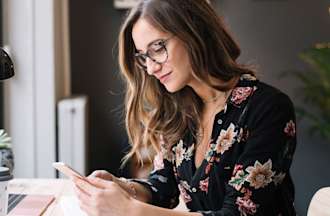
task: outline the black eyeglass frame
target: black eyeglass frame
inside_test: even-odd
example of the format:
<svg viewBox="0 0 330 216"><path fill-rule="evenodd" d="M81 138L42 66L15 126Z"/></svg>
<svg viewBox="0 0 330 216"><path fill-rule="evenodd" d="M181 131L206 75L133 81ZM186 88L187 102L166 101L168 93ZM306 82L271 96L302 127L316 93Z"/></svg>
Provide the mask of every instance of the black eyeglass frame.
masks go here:
<svg viewBox="0 0 330 216"><path fill-rule="evenodd" d="M168 41L174 37L174 35L173 35L166 39L161 39L153 41L152 43L148 45L147 51L144 53L140 53L136 52L134 55L136 64L140 67L146 72L147 66L142 64L137 58L139 58L144 57L145 59L149 58L150 59L154 62L158 64L162 64L166 62L168 59L168 51L167 46L166 46ZM158 42L161 42L161 44L165 50L166 56L165 60L160 62L156 60L152 57L150 56L149 51L150 48L149 47Z"/></svg>

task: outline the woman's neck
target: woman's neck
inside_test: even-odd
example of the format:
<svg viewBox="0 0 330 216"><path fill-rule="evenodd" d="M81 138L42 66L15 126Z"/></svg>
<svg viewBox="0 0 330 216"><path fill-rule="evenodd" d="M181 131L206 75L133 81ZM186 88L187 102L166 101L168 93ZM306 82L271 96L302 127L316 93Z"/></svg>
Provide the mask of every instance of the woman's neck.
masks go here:
<svg viewBox="0 0 330 216"><path fill-rule="evenodd" d="M201 99L204 103L205 107L211 107L219 103L219 100L226 100L229 94L228 93L233 89L231 88L226 91L221 91L214 88L210 86L204 82L196 80L195 80L193 81L192 81L190 86ZM210 81L215 84L220 83L220 84L225 82L222 81L214 79ZM232 85L230 86L235 86L237 79L234 79L230 81Z"/></svg>

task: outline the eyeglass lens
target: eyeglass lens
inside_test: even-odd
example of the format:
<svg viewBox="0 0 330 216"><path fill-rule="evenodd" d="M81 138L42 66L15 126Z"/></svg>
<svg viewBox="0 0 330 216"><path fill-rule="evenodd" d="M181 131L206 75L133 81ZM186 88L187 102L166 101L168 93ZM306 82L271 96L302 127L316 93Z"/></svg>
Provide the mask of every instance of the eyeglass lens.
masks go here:
<svg viewBox="0 0 330 216"><path fill-rule="evenodd" d="M138 64L144 68L148 66L147 65L146 58L148 57L153 61L157 63L164 63L167 59L167 52L165 44L166 43L162 40L160 40L150 45L148 49L146 54L138 54L136 55L137 61Z"/></svg>

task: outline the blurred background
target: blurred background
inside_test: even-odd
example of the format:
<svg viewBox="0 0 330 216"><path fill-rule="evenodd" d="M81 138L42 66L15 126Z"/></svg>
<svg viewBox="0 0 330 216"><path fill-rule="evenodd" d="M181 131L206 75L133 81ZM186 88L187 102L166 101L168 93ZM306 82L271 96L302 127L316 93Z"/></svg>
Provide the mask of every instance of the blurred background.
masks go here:
<svg viewBox="0 0 330 216"><path fill-rule="evenodd" d="M144 176L145 172L136 172L133 162L123 169L119 169L121 159L129 148L124 126L123 111L124 90L117 63L117 39L120 26L130 5L134 4L135 0L1 0L0 43L9 53L15 65L15 77L0 84L0 128L4 128L12 138L12 146L15 158L14 177L19 178L53 178L57 175L51 167L51 163L56 160L63 160L71 164L86 175L96 169L104 169L118 175L131 176ZM329 54L330 30L330 0L212 0L211 4L224 19L233 35L243 49L239 62L257 65L259 79L280 89L289 95L297 108L297 114L309 117L299 121L297 127L298 143L291 170L296 188L296 207L299 215L306 215L309 202L314 194L319 188L330 185L330 130L329 65L325 64L330 61ZM314 128L314 135L310 134L310 127Z"/></svg>

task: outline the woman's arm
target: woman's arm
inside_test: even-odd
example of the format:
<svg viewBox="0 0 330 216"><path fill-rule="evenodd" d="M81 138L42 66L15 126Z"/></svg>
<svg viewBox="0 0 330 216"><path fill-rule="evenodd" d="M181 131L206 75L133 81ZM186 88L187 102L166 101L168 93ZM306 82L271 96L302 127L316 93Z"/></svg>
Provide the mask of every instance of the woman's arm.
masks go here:
<svg viewBox="0 0 330 216"><path fill-rule="evenodd" d="M151 194L149 190L147 188L140 184L132 181L127 180L123 178L116 178L115 182L122 188L132 196L133 198L145 203L147 203L151 201Z"/></svg>
<svg viewBox="0 0 330 216"><path fill-rule="evenodd" d="M128 215L137 216L169 216L167 215L176 216L202 216L198 213L182 212L174 210L159 207L148 204L133 198L120 186L116 183L112 181L108 181L97 177L95 178L90 178L86 181L78 178L74 179L73 180L76 186L77 194L80 201L80 205L81 209L85 211L88 215L99 216L124 216Z"/></svg>
<svg viewBox="0 0 330 216"><path fill-rule="evenodd" d="M149 190L144 186L138 183L131 181L128 180L124 178L119 178L117 177L105 170L96 170L88 176L89 179L97 177L108 181L112 181L116 183L130 195L134 198L143 202L147 203L151 201L151 194Z"/></svg>

